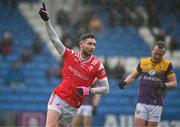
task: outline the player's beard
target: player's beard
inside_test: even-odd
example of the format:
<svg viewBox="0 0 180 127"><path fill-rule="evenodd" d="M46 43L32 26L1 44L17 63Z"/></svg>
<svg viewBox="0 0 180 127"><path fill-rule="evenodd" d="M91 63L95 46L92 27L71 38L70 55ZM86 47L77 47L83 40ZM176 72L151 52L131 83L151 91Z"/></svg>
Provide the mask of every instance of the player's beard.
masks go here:
<svg viewBox="0 0 180 127"><path fill-rule="evenodd" d="M86 56L91 56L92 55L92 51L88 51L84 52Z"/></svg>
<svg viewBox="0 0 180 127"><path fill-rule="evenodd" d="M91 56L93 53L93 51L91 50L84 50L83 53L86 58Z"/></svg>
<svg viewBox="0 0 180 127"><path fill-rule="evenodd" d="M161 58L159 57L154 56L153 59L153 60L155 63L159 63L161 60Z"/></svg>
<svg viewBox="0 0 180 127"><path fill-rule="evenodd" d="M162 59L162 57L158 55L154 54L152 54L152 59L154 63L159 63Z"/></svg>

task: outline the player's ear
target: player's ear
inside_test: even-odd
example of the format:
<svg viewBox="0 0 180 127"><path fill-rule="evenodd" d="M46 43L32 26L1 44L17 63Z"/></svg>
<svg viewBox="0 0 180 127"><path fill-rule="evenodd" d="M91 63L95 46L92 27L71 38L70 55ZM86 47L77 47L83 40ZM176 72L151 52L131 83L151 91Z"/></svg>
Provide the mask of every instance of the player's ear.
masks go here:
<svg viewBox="0 0 180 127"><path fill-rule="evenodd" d="M80 48L82 48L82 47L84 43L85 42L81 41L79 43Z"/></svg>

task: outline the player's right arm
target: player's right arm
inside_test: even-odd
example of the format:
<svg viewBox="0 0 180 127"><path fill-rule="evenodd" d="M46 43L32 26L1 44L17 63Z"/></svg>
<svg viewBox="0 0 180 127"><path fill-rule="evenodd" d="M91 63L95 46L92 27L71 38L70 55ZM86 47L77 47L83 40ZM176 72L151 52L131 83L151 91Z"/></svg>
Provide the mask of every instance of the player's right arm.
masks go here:
<svg viewBox="0 0 180 127"><path fill-rule="evenodd" d="M136 70L134 70L131 74L130 73L124 81L128 84L132 83L134 81L139 77L140 73Z"/></svg>
<svg viewBox="0 0 180 127"><path fill-rule="evenodd" d="M132 73L127 76L125 80L122 81L118 84L120 89L124 89L125 86L131 83L137 79L140 75L140 74L141 73L136 70L135 69Z"/></svg>
<svg viewBox="0 0 180 127"><path fill-rule="evenodd" d="M55 47L59 53L59 54L63 54L65 50L65 47L58 37L58 36L55 31L49 19L47 11L44 2L43 4L43 8L40 9L39 14L42 20L43 19L45 21L45 25L48 33L48 35L52 43Z"/></svg>
<svg viewBox="0 0 180 127"><path fill-rule="evenodd" d="M140 75L142 71L141 66L140 68L140 63L139 63L136 69L126 77L126 79L120 82L118 85L120 89L124 89L125 86L131 83L137 79Z"/></svg>

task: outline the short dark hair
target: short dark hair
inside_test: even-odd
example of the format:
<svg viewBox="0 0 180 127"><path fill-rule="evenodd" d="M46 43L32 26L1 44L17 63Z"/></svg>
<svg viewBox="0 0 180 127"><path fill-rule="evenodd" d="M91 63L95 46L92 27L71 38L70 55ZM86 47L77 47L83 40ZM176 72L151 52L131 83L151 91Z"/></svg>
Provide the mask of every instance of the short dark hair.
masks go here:
<svg viewBox="0 0 180 127"><path fill-rule="evenodd" d="M155 46L159 46L157 47L161 49L165 48L166 50L165 42L163 41L155 41L152 47L153 49Z"/></svg>
<svg viewBox="0 0 180 127"><path fill-rule="evenodd" d="M85 39L91 38L96 39L96 36L94 34L90 33L86 33L81 35L79 40L82 41L87 40Z"/></svg>

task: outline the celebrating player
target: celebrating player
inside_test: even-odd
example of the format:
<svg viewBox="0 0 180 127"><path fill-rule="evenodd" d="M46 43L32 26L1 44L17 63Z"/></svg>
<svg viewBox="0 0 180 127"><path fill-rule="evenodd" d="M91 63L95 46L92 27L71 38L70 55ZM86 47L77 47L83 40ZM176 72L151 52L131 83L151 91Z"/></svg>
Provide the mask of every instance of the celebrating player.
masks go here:
<svg viewBox="0 0 180 127"><path fill-rule="evenodd" d="M95 49L96 45L96 39L94 35L89 33L81 35L79 43L80 45L80 51L76 52L65 47L59 39L55 31L50 22L46 8L44 2L43 4L43 8L40 9L39 13L42 20L44 20L47 31L50 39L52 43L60 54L63 55L64 61L64 72L62 81L53 91L50 99L48 105L47 117L46 122L46 127L53 127L58 126L59 120L57 119L60 119L60 126L65 126L71 122L73 117L76 115L77 110L81 105L86 96L92 94L107 94L109 91L109 86L108 81L103 64L93 55L92 54ZM91 88L91 87L95 78L100 82L100 86L95 88Z"/></svg>
<svg viewBox="0 0 180 127"><path fill-rule="evenodd" d="M158 122L160 122L162 110L163 103L163 99L165 94L165 90L167 89L176 87L177 82L176 80L176 76L173 70L173 66L171 62L163 57L165 55L166 49L163 41L158 41L156 42L155 42L152 48L152 57L142 58L139 63L136 69L123 81L119 83L120 90L121 89L122 89L127 85L131 83L135 80L141 75L139 90L138 101L135 112L135 126L140 127L145 127L145 126L149 127L153 127L157 126Z"/></svg>

